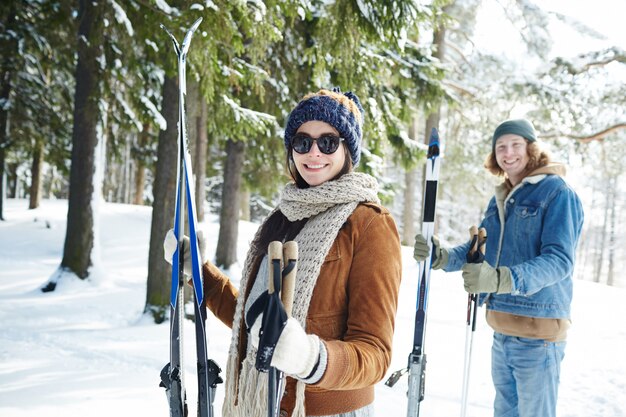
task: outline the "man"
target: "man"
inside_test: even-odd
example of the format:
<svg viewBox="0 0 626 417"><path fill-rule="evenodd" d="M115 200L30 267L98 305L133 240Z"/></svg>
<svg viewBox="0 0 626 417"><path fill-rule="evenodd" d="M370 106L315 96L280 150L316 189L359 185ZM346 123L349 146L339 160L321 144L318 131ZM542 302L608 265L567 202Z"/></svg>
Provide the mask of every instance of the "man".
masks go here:
<svg viewBox="0 0 626 417"><path fill-rule="evenodd" d="M447 250L440 245L437 237L433 237L433 269L443 268L447 272L462 270L465 289L470 293L480 293L480 305L485 304L487 322L494 330L492 350L492 377L496 392L494 404L494 417L554 417L556 413L560 367L564 354L566 336L570 321L575 251L583 223L583 209L577 194L562 180L565 170L563 165L551 162L550 156L539 148L535 130L529 120L520 119L505 121L496 128L492 138L492 150L484 165L494 175L505 177L503 183L497 186L480 226L485 228L489 237L484 263L465 263L470 242ZM428 246L423 236L417 235L415 246L415 257L419 262L428 255Z"/></svg>

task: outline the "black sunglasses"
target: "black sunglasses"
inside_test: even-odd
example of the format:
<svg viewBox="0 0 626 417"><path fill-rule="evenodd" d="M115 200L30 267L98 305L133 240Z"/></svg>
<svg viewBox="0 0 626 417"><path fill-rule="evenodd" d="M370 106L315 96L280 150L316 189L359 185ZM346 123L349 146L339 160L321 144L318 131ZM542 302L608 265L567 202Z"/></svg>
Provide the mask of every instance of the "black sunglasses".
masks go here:
<svg viewBox="0 0 626 417"><path fill-rule="evenodd" d="M344 139L335 135L329 134L325 134L317 138L313 138L304 134L296 134L292 139L291 144L294 151L300 154L305 154L309 152L314 142L317 142L318 149L325 154L332 154L338 150L340 144Z"/></svg>

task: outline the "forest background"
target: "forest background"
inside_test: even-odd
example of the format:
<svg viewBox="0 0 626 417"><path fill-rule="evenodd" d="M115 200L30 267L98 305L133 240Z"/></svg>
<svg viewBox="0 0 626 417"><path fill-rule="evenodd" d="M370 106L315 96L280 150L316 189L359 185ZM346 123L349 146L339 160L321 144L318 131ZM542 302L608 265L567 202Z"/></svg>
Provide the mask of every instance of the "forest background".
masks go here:
<svg viewBox="0 0 626 417"><path fill-rule="evenodd" d="M437 232L444 241L459 243L466 238L468 227L478 222L498 180L482 168L494 127L506 118L525 117L533 121L545 146L570 168L567 179L583 198L586 220L578 254L577 278L626 287L620 275L626 259L624 226L624 155L621 145L626 137L626 56L623 37L610 38L603 23L591 25L573 13L580 3L519 0L391 1L345 0L228 1L100 0L10 0L0 6L0 219L4 219L5 199L27 198L31 209L39 207L42 199L68 199L67 229L59 268L41 288L52 292L60 279L87 279L99 263L100 201L152 206L145 312L161 323L168 315L170 273L163 265L162 240L174 217L177 146L178 88L175 56L171 42L159 25L163 24L179 38L199 16L204 19L192 41L187 68L187 121L195 178L195 198L200 222L207 211L217 213L220 220L215 263L226 270L237 264L238 220L260 221L277 202L277 192L286 181L281 133L287 113L305 93L335 86L359 94L366 113L363 157L358 169L376 176L381 181L383 202L393 210L404 244L411 245L420 224L422 177L428 131L437 126L442 137L444 156L438 202ZM593 2L609 22L610 2ZM554 50L557 33L570 47Z"/></svg>

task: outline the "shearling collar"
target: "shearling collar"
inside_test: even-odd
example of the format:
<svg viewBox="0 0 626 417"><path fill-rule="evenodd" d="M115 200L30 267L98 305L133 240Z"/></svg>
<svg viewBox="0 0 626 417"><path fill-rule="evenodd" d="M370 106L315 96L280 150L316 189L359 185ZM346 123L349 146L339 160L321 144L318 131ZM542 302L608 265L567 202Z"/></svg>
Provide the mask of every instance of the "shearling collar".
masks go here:
<svg viewBox="0 0 626 417"><path fill-rule="evenodd" d="M548 175L556 175L564 177L566 173L566 166L557 162L553 162L541 167L540 167L530 173L519 182L514 188L508 179L506 179L500 184L496 186L495 193L497 201L503 201L518 188L525 184L537 184Z"/></svg>

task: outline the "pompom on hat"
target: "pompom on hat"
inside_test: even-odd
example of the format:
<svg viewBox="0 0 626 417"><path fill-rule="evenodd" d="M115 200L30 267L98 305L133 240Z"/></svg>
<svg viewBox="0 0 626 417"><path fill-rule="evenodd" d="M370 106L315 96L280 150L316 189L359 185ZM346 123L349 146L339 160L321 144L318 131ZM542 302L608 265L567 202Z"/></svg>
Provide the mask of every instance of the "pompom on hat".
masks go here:
<svg viewBox="0 0 626 417"><path fill-rule="evenodd" d="M531 142L535 142L537 139L537 134L531 122L525 119L514 119L512 120L508 120L500 124L495 130L492 139L492 151L494 151L497 139L506 134L516 134L526 139Z"/></svg>
<svg viewBox="0 0 626 417"><path fill-rule="evenodd" d="M352 92L342 93L338 87L331 90L322 89L315 93L311 93L305 96L301 100L288 116L284 134L284 140L285 148L289 151L291 141L301 125L309 121L320 121L328 123L338 131L340 136L344 139L350 153L352 162L355 167L360 160L364 111L358 97Z"/></svg>

